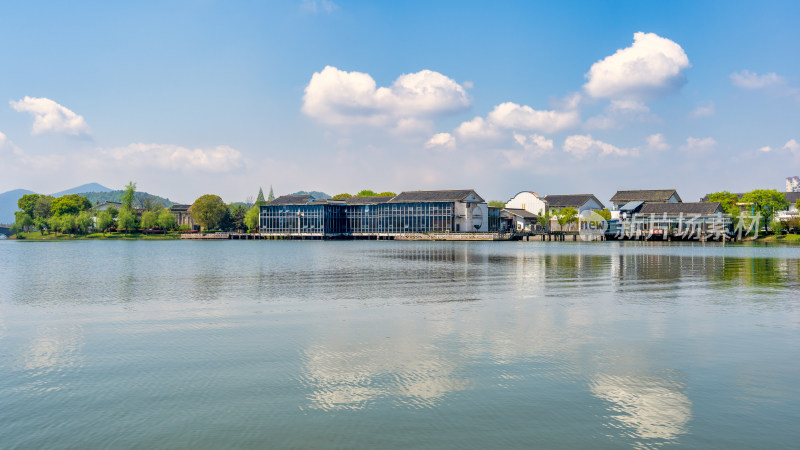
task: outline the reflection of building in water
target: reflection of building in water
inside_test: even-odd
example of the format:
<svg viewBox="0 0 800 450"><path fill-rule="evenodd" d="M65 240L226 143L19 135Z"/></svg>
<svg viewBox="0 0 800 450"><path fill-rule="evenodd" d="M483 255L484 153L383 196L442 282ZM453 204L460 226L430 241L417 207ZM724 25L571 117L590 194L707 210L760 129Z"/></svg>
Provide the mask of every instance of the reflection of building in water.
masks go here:
<svg viewBox="0 0 800 450"><path fill-rule="evenodd" d="M615 428L622 425L643 439L672 440L687 432L686 426L690 419L692 404L690 400L683 392L686 388L683 384L656 377L633 377L601 375L590 386L591 392L597 397L610 402L611 418L616 422L608 425Z"/></svg>

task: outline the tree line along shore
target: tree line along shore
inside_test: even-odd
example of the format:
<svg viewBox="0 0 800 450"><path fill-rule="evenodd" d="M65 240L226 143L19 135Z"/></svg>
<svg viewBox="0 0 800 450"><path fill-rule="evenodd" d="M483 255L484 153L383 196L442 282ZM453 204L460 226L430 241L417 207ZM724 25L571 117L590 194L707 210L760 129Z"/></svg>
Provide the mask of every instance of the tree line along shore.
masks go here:
<svg viewBox="0 0 800 450"><path fill-rule="evenodd" d="M72 239L151 239L155 240L176 239L183 233L198 232L186 224L179 224L175 215L161 203L148 197L136 199L136 182L131 181L124 187L118 207L110 206L100 209L86 197L78 194L69 194L58 197L36 194L24 194L17 202L19 211L15 212L15 221L11 228L14 239L49 240ZM228 205L218 195L206 194L197 198L188 211L195 223L205 232L258 232L260 208L275 198L271 187L267 198L260 188L256 199ZM781 198L781 193L774 190L755 190L741 197L726 191L709 194L704 199L713 202L720 202L725 212L735 218L741 214L740 204L744 201L765 214L764 230L769 233L762 233L759 241L770 242L800 242L800 235L796 234L800 229L800 217L786 221L771 220L774 212L788 205L785 197ZM575 220L577 213L573 208L549 212L537 219L543 225L556 221L562 227ZM354 197L395 196L394 192L375 192L371 190L363 190L354 195L344 193L333 196L333 200ZM611 219L608 209L597 212L606 220ZM502 208L505 203L498 201L490 201L489 206ZM796 205L800 210L800 199Z"/></svg>

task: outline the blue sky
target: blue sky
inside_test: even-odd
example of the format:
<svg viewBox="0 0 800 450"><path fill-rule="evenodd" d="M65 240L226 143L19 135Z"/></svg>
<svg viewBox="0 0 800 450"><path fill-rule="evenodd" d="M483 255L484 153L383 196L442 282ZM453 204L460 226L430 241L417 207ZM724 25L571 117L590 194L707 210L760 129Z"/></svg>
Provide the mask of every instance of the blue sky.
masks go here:
<svg viewBox="0 0 800 450"><path fill-rule="evenodd" d="M800 174L800 36L800 3L790 2L406 2L308 1L285 2L183 1L161 2L4 2L0 12L0 192L20 187L46 193L93 181L115 188L135 179L140 189L188 203L204 193L218 193L227 201L239 201L272 184L278 194L304 189L329 192L474 188L486 198L504 200L523 189L545 194L594 193L604 202L618 189L676 188L685 200L695 200L709 191L783 187L784 177Z"/></svg>

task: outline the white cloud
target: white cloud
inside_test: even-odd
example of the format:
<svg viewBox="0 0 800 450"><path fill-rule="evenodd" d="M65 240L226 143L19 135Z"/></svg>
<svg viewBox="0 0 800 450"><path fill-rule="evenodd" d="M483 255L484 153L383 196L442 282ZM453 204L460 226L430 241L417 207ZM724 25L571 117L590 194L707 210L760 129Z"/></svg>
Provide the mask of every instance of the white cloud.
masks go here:
<svg viewBox="0 0 800 450"><path fill-rule="evenodd" d="M134 143L124 147L109 149L100 152L107 160L130 167L147 167L181 171L226 172L243 167L243 159L240 152L228 146L219 146L208 149L192 149L175 145Z"/></svg>
<svg viewBox="0 0 800 450"><path fill-rule="evenodd" d="M761 89L773 86L785 84L786 79L774 73L770 73L762 75L746 70L742 70L741 72L737 72L730 75L731 83L736 86L747 89Z"/></svg>
<svg viewBox="0 0 800 450"><path fill-rule="evenodd" d="M390 87L377 87L376 82L369 74L357 72L347 72L327 65L321 72L314 73L305 90L303 112L323 123L335 125L358 125L387 126L396 125L400 119L425 117L464 109L470 106L470 100L463 87L451 79L437 72L427 70L399 76Z"/></svg>
<svg viewBox="0 0 800 450"><path fill-rule="evenodd" d="M496 106L487 116L488 121L502 128L510 129L540 131L548 133L558 132L577 125L579 121L579 116L577 111L573 110L566 111L544 110L535 110L528 106L524 106L511 102L506 102Z"/></svg>
<svg viewBox="0 0 800 450"><path fill-rule="evenodd" d="M339 9L339 6L333 2L329 0L303 0L302 7L305 11L312 13L331 13Z"/></svg>
<svg viewBox="0 0 800 450"><path fill-rule="evenodd" d="M507 131L536 131L548 133L558 132L579 125L580 121L579 112L575 109L553 110L537 110L525 105L521 105L511 102L504 102L494 107L492 111L485 118L478 116L469 121L462 122L455 130L455 134L460 138L466 141L471 140L491 140L503 138L509 136ZM562 101L563 106L567 108L577 107L579 96L572 96Z"/></svg>
<svg viewBox="0 0 800 450"><path fill-rule="evenodd" d="M470 89L474 88L474 83L471 81L464 81L462 84L462 86L466 89Z"/></svg>
<svg viewBox="0 0 800 450"><path fill-rule="evenodd" d="M681 150L696 154L704 153L712 151L716 147L717 143L712 137L703 138L687 137L686 144L680 147Z"/></svg>
<svg viewBox="0 0 800 450"><path fill-rule="evenodd" d="M499 138L501 135L500 130L493 124L485 120L481 117L475 117L474 119L462 123L455 129L455 133L462 139L467 140L486 140Z"/></svg>
<svg viewBox="0 0 800 450"><path fill-rule="evenodd" d="M454 136L449 133L438 133L431 137L425 144L425 148L435 148L450 149L454 149L456 145L456 141Z"/></svg>
<svg viewBox="0 0 800 450"><path fill-rule="evenodd" d="M554 147L553 140L547 139L543 136L535 134L529 135L514 133L514 139L517 144L523 148L519 149L500 150L499 153L504 156L510 168L518 168L523 167L540 162L542 156L550 152Z"/></svg>
<svg viewBox="0 0 800 450"><path fill-rule="evenodd" d="M675 42L652 33L636 32L634 36L634 43L629 47L617 50L617 52L593 64L586 76L588 81L583 87L590 96L598 98L643 98L673 90L681 86L685 81L684 71L691 66L688 58L681 46Z"/></svg>
<svg viewBox="0 0 800 450"><path fill-rule="evenodd" d="M579 158L583 158L594 153L599 153L600 156L606 156L611 155L624 156L635 155L638 151L635 149L629 150L620 148L610 144L597 140L593 139L591 135L573 135L566 138L563 146L563 150Z"/></svg>
<svg viewBox="0 0 800 450"><path fill-rule="evenodd" d="M1 132L0 133L0 149L4 147L5 143L7 142L7 138L5 134Z"/></svg>
<svg viewBox="0 0 800 450"><path fill-rule="evenodd" d="M793 152L793 153L800 154L800 143L799 143L794 139L790 139L783 147L783 149L789 150Z"/></svg>
<svg viewBox="0 0 800 450"><path fill-rule="evenodd" d="M26 97L21 100L8 102L17 112L27 112L34 116L34 122L32 130L32 134L38 134L50 132L77 136L89 134L89 128L83 117L77 114L65 107L47 98Z"/></svg>
<svg viewBox="0 0 800 450"><path fill-rule="evenodd" d="M771 150L773 149L769 146L765 146L758 149L760 152L764 152L765 153L773 151Z"/></svg>
<svg viewBox="0 0 800 450"><path fill-rule="evenodd" d="M697 106L689 115L692 118L700 118L712 116L716 114L715 105L713 102L709 102Z"/></svg>
<svg viewBox="0 0 800 450"><path fill-rule="evenodd" d="M655 134L651 135L646 138L647 147L650 150L662 151L667 150L671 147L666 141L663 134Z"/></svg>
<svg viewBox="0 0 800 450"><path fill-rule="evenodd" d="M544 136L533 134L528 136L516 133L514 133L514 139L518 144L527 150L548 151L552 150L554 146L553 140L546 139Z"/></svg>

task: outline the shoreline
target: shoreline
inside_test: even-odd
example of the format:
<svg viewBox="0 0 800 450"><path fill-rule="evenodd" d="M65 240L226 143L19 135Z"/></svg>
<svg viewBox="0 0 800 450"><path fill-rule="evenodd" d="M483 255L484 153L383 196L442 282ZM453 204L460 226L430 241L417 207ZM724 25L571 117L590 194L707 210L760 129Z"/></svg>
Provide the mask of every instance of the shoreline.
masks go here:
<svg viewBox="0 0 800 450"><path fill-rule="evenodd" d="M181 233L154 234L132 233L128 234L120 233L109 233L104 235L101 233L93 233L86 235L77 235L51 234L41 235L37 232L27 232L22 234L21 240L17 235L9 236L7 240L16 241L35 241L39 242L54 241L93 241L110 240L114 241L127 240L133 241L138 240L160 241L175 240L197 241L202 239L181 239ZM732 243L730 242L725 244L730 245L766 244L775 245L800 245L800 234L792 234L779 236L772 235L755 239L747 239ZM663 242L662 241L635 241L638 242ZM467 241L484 241L482 240L464 240ZM552 241L555 242L572 242L570 241ZM576 240L576 242L585 242L587 241ZM287 240L285 239L270 239L273 240ZM621 240L616 242L626 242L625 240ZM432 239L431 242L437 241Z"/></svg>

